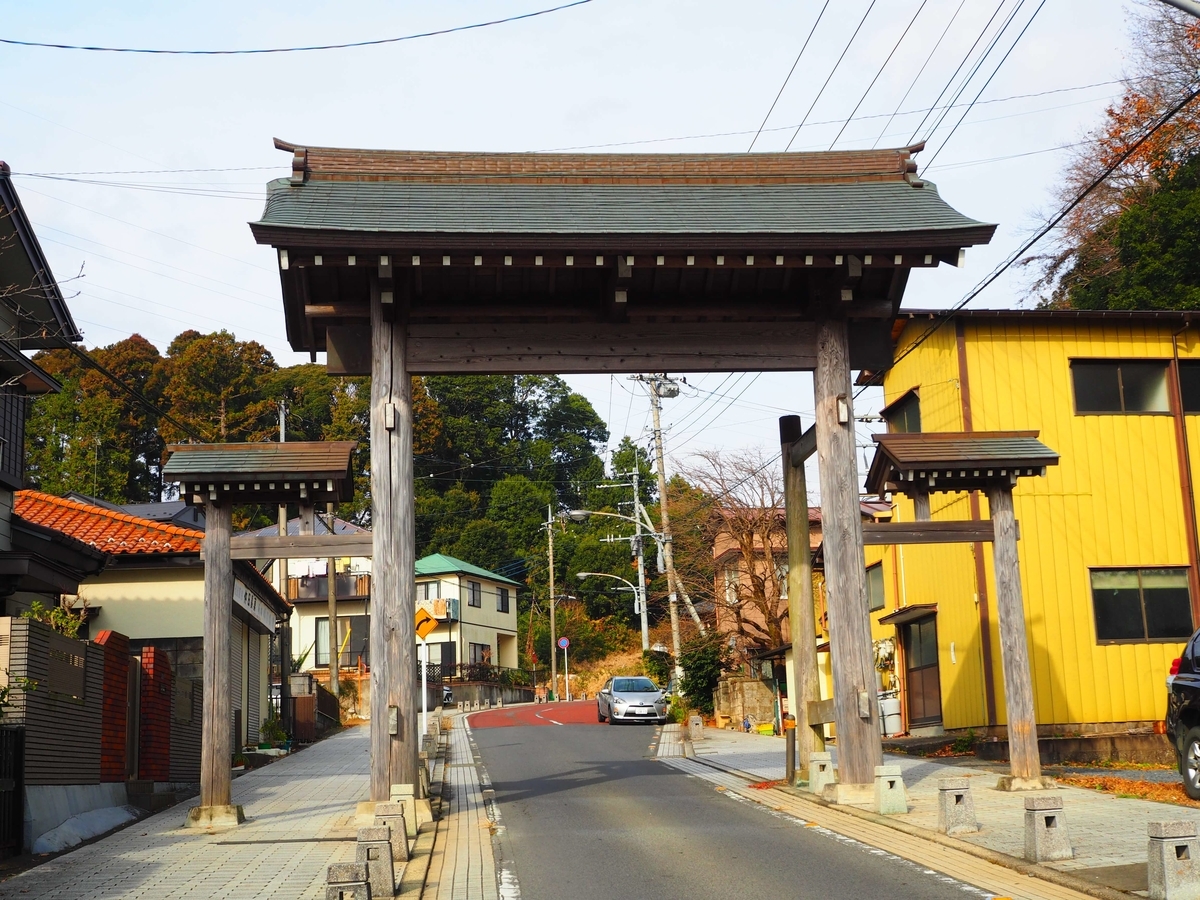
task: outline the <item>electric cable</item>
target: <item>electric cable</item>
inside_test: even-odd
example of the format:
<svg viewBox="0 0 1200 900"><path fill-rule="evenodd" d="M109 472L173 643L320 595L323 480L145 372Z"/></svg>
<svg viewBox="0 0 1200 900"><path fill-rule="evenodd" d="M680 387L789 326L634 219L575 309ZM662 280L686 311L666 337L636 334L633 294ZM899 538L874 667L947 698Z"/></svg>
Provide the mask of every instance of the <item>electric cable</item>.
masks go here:
<svg viewBox="0 0 1200 900"><path fill-rule="evenodd" d="M751 152L758 138L761 134L775 107L781 97L825 12L831 0L826 0L820 11L786 77L749 146L746 152Z"/></svg>
<svg viewBox="0 0 1200 900"><path fill-rule="evenodd" d="M846 44L834 66L813 101L801 122L796 128L783 152L787 152L798 135L835 74L858 35L870 14L876 4L877 0L872 0L849 40Z"/></svg>
<svg viewBox="0 0 1200 900"><path fill-rule="evenodd" d="M487 27L538 17L590 3L593 0L575 0L566 4L522 14L471 24L389 38L344 43L274 48L223 50L197 50L155 49L68 44L0 38L0 43L18 46L53 49L100 52L163 55L218 56L275 54L358 48L390 44L480 29Z"/></svg>
<svg viewBox="0 0 1200 900"><path fill-rule="evenodd" d="M916 11L866 89L843 124L829 147L831 151L838 141L888 65L928 2L928 0L922 0Z"/></svg>
<svg viewBox="0 0 1200 900"><path fill-rule="evenodd" d="M1021 40L1047 1L1042 0L1034 12L990 75L949 133L942 141L927 165L932 165L946 145L969 114L974 104L991 83L995 76Z"/></svg>
<svg viewBox="0 0 1200 900"><path fill-rule="evenodd" d="M967 63L979 43L984 37L993 22L1008 0L1001 0L956 68L906 142L907 145L913 145L917 136L925 126L931 112L939 108L938 105L954 83L959 73Z"/></svg>
<svg viewBox="0 0 1200 900"><path fill-rule="evenodd" d="M961 0L959 4L937 41L914 77L897 105L895 110L888 118L884 126L872 147L873 150L886 133L892 122L899 113L899 111L924 72L929 63L933 58L967 1Z"/></svg>

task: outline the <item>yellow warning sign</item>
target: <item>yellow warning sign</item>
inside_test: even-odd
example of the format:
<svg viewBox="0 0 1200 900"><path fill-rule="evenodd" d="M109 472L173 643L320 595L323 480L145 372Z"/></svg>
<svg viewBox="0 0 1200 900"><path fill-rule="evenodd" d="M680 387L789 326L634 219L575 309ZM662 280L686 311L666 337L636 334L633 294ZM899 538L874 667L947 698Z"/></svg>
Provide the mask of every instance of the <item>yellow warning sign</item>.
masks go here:
<svg viewBox="0 0 1200 900"><path fill-rule="evenodd" d="M418 609L415 614L415 630L418 637L423 640L427 638L438 627L438 621L429 612L424 609Z"/></svg>

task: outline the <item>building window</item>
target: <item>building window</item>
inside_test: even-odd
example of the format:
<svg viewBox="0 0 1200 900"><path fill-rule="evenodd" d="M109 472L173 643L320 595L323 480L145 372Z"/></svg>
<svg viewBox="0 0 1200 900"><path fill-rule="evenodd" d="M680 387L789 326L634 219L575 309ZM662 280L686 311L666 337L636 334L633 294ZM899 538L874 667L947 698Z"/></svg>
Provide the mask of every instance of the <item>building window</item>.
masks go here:
<svg viewBox="0 0 1200 900"><path fill-rule="evenodd" d="M509 591L507 588L501 587L497 589L497 611L501 613L510 613Z"/></svg>
<svg viewBox="0 0 1200 900"><path fill-rule="evenodd" d="M919 397L915 389L907 392L883 410L882 415L887 424L889 433L919 433L921 429L921 421Z"/></svg>
<svg viewBox="0 0 1200 900"><path fill-rule="evenodd" d="M724 582L724 594L726 605L735 606L738 602L738 595L739 571L737 563L725 567L723 574Z"/></svg>
<svg viewBox="0 0 1200 900"><path fill-rule="evenodd" d="M1167 364L1161 361L1076 361L1071 364L1077 414L1089 414L1106 413L1110 414L1169 413L1166 376Z"/></svg>
<svg viewBox="0 0 1200 900"><path fill-rule="evenodd" d="M1193 621L1186 568L1157 568L1153 569L1094 569L1090 572L1097 639L1101 643L1129 641L1184 641L1193 633Z"/></svg>
<svg viewBox="0 0 1200 900"><path fill-rule="evenodd" d="M434 581L430 582L417 583L418 599L431 600L440 598L440 581Z"/></svg>
<svg viewBox="0 0 1200 900"><path fill-rule="evenodd" d="M882 610L885 606L884 579L882 563L876 563L866 569L867 581L867 591L870 611Z"/></svg>
<svg viewBox="0 0 1200 900"><path fill-rule="evenodd" d="M1186 362L1180 361L1178 370L1180 383L1182 405L1184 413L1200 413L1200 362Z"/></svg>
<svg viewBox="0 0 1200 900"><path fill-rule="evenodd" d="M469 664L490 664L492 660L492 653L490 645L471 642L469 645Z"/></svg>
<svg viewBox="0 0 1200 900"><path fill-rule="evenodd" d="M482 587L480 582L468 581L468 605L472 607L481 607L482 593Z"/></svg>

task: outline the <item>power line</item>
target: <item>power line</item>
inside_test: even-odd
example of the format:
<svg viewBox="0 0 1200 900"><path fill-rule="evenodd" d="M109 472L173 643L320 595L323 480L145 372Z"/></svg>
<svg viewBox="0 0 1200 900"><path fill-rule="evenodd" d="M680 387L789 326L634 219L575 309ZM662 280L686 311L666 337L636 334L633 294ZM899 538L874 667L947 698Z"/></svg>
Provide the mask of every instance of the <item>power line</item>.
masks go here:
<svg viewBox="0 0 1200 900"><path fill-rule="evenodd" d="M574 2L532 12L471 24L389 38L344 43L276 48L226 50L193 50L155 49L66 44L0 38L0 43L19 46L54 49L100 52L166 55L220 56L273 54L357 48L389 44L480 29L546 15L589 3L593 0L574 0Z"/></svg>
<svg viewBox="0 0 1200 900"><path fill-rule="evenodd" d="M830 145L829 149L832 150L859 109L909 32L922 11L927 4L928 0L923 0L910 21L883 62L875 75L846 120Z"/></svg>
<svg viewBox="0 0 1200 900"><path fill-rule="evenodd" d="M872 147L877 146L906 100L924 72L929 63L933 58L965 4L967 0L960 0L959 5L948 21L946 26L900 100L897 104L896 109L889 117Z"/></svg>
<svg viewBox="0 0 1200 900"><path fill-rule="evenodd" d="M911 344L892 362L893 367L913 352L953 316L995 281L1043 237L1051 231L1074 209L1096 189L1105 182L1112 173L1140 148L1143 144L1200 95L1200 87L1190 93L1158 119L1153 125L1053 217L950 309L944 312ZM860 396L870 385L864 385L854 396Z"/></svg>
<svg viewBox="0 0 1200 900"><path fill-rule="evenodd" d="M855 30L846 44L829 75L818 92L800 124L796 128L784 150L788 151L833 77L837 71L877 1L872 0Z"/></svg>
<svg viewBox="0 0 1200 900"><path fill-rule="evenodd" d="M946 138L942 140L937 150L927 165L932 165L941 152L970 112L972 107L989 85L1013 51L1044 6L1047 0L1042 0L1034 12L990 75L949 133Z"/></svg>
<svg viewBox="0 0 1200 900"><path fill-rule="evenodd" d="M820 11L793 64L749 146L747 152L752 151L755 144L786 87L829 5L830 0L826 0Z"/></svg>
<svg viewBox="0 0 1200 900"><path fill-rule="evenodd" d="M979 43L984 37L993 22L1008 0L1000 0L1000 2L948 80L909 138L906 143L911 146L915 141L918 133L920 133L929 117L929 113L935 111L943 97L953 84L959 73L967 63Z"/></svg>
<svg viewBox="0 0 1200 900"><path fill-rule="evenodd" d="M957 103L960 98L978 73L1028 0L1019 0L965 77L960 83L950 103ZM950 114L949 110L943 110L937 118L924 137L927 142Z"/></svg>

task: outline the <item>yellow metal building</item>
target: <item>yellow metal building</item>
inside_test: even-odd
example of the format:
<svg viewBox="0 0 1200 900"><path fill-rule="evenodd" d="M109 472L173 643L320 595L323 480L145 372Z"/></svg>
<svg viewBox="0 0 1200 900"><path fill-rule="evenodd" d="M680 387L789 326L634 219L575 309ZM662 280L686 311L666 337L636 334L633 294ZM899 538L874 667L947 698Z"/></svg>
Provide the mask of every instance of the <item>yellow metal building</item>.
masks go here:
<svg viewBox="0 0 1200 900"><path fill-rule="evenodd" d="M889 431L1035 431L1062 459L1045 477L1022 479L1013 494L1020 531L1019 556L1039 732L1046 734L1089 733L1151 727L1165 715L1167 670L1200 620L1194 483L1200 456L1200 333L1182 312L1007 311L904 314L894 329L896 365L882 377ZM878 609L871 613L874 639L896 641L895 668L907 728L914 733L1006 723L990 543L867 548ZM942 493L932 497L932 519L988 518L987 497ZM913 521L913 503L897 495L894 521Z"/></svg>

